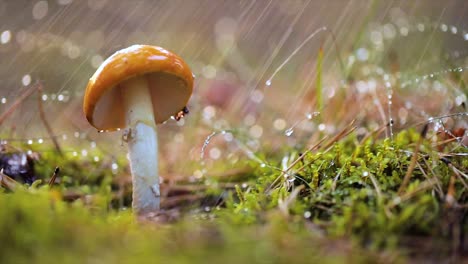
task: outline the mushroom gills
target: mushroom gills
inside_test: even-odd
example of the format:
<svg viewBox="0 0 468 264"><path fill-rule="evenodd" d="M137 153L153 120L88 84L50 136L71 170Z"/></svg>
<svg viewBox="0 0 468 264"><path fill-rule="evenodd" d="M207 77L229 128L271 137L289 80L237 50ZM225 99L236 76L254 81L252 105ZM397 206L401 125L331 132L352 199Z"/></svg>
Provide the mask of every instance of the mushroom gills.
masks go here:
<svg viewBox="0 0 468 264"><path fill-rule="evenodd" d="M152 73L143 75L140 77L134 77L130 80L137 78L143 78L147 79L150 94L148 96L152 99L154 118L157 124L164 122L172 116L176 115L178 111L184 108L188 100L190 95L187 95L187 85L180 77L166 73ZM97 103L93 112L93 118L94 124L98 129L107 130L114 130L118 128L124 129L125 125L125 113L121 104L122 84L119 84L120 89L109 88Z"/></svg>

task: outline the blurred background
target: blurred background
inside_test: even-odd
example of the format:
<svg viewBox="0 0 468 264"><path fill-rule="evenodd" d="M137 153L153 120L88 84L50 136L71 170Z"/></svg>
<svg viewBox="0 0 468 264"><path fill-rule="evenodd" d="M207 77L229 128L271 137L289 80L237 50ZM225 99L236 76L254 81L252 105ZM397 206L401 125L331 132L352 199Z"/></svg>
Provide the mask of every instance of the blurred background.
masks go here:
<svg viewBox="0 0 468 264"><path fill-rule="evenodd" d="M394 130L417 126L419 122L438 116L465 112L468 53L468 1L302 1L298 0L282 1L255 0L247 1L200 1L173 0L169 1L53 0L0 0L0 114L2 143L21 146L27 150L28 145L44 145L44 151L53 150L54 139L66 155L85 160L118 173L123 172L117 161L125 158L126 146L122 142L120 133L99 133L87 123L82 113L82 97L88 80L103 60L119 49L135 44L158 45L178 54L185 59L196 76L194 94L189 103L190 114L180 122L171 120L160 126L161 173L163 178L182 176L198 178L218 167L222 170L235 167L241 156L253 157L259 150L272 152L286 147L301 148L324 134L333 134L356 118L359 128L356 132L364 134L388 123L392 124L383 136L391 137ZM466 115L461 115L436 123L434 130L466 127ZM39 81L43 89L42 93L33 86Z"/></svg>

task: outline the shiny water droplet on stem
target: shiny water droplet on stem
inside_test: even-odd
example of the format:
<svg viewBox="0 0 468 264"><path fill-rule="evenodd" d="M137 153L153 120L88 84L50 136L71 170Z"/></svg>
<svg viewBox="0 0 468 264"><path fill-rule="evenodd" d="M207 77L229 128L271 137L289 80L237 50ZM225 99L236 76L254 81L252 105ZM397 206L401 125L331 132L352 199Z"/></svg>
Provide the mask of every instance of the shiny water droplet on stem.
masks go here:
<svg viewBox="0 0 468 264"><path fill-rule="evenodd" d="M294 133L294 130L291 128L290 128L285 131L285 135L289 137L290 136Z"/></svg>

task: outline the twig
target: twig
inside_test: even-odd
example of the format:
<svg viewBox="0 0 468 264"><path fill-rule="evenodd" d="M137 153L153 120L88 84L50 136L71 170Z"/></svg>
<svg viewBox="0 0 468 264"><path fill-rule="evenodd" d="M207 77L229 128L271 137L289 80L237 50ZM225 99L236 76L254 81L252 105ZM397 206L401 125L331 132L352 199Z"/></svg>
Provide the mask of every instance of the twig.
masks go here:
<svg viewBox="0 0 468 264"><path fill-rule="evenodd" d="M0 125L17 109L19 105L37 89L40 87L40 84L35 84L21 94L16 100L0 117Z"/></svg>
<svg viewBox="0 0 468 264"><path fill-rule="evenodd" d="M56 177L58 176L58 175L60 171L60 168L57 166L55 169L53 174L48 184L50 188L51 187L55 184Z"/></svg>
<svg viewBox="0 0 468 264"><path fill-rule="evenodd" d="M445 195L445 200L446 206L450 208L454 206L457 202L455 198L456 191L455 190L455 174L452 174L450 178L450 180L446 196Z"/></svg>
<svg viewBox="0 0 468 264"><path fill-rule="evenodd" d="M440 197L443 197L444 195L439 179L436 177L434 172L428 163L426 159L424 159L425 162L427 166L431 173L432 173L433 177L429 177L429 176L424 170L419 162L417 162L417 165L419 169L425 177L428 180L432 180L436 182L436 186L435 190L438 192Z"/></svg>
<svg viewBox="0 0 468 264"><path fill-rule="evenodd" d="M424 191L431 188L434 184L437 184L435 182L430 180L427 180L423 182L417 188L410 192L408 192L403 195L397 197L393 199L393 201L389 204L388 209L391 209L403 202L410 199L416 194L419 192Z"/></svg>
<svg viewBox="0 0 468 264"><path fill-rule="evenodd" d="M60 156L63 156L63 153L59 144L56 138L54 135L53 131L46 118L42 103L42 98L43 88L41 83L39 83L37 88L38 90L39 95L38 100L38 104L39 114L42 121L57 151Z"/></svg>
<svg viewBox="0 0 468 264"><path fill-rule="evenodd" d="M1 170L0 171L0 185L5 187L12 191L14 191L19 187L21 186L18 182L8 176L3 173L3 169Z"/></svg>
<svg viewBox="0 0 468 264"><path fill-rule="evenodd" d="M411 159L409 167L401 185L398 191L399 196L404 190L408 184L415 167L417 162L420 147L427 133L428 129L428 124L426 124L423 128L419 139L415 147L415 150Z"/></svg>
<svg viewBox="0 0 468 264"><path fill-rule="evenodd" d="M303 190L305 186L303 185L299 185L301 186L296 187L284 200L281 198L278 199L278 208L282 214L286 217L290 216L289 215L289 207L296 199L301 190Z"/></svg>
<svg viewBox="0 0 468 264"><path fill-rule="evenodd" d="M371 174L373 173L369 173L369 177L371 180L372 184L373 184L376 191L377 196L379 200L382 200L382 193L377 181L373 175Z"/></svg>
<svg viewBox="0 0 468 264"><path fill-rule="evenodd" d="M328 150L328 148L330 148L337 142L347 136L355 130L358 127L354 126L356 120L352 120L352 122L344 129L338 134L330 140L327 144L322 147L322 149Z"/></svg>
<svg viewBox="0 0 468 264"><path fill-rule="evenodd" d="M387 124L382 126L367 134L360 142L361 145L365 142L371 137L375 138L379 136L384 130L385 132L386 127L390 126L388 122Z"/></svg>

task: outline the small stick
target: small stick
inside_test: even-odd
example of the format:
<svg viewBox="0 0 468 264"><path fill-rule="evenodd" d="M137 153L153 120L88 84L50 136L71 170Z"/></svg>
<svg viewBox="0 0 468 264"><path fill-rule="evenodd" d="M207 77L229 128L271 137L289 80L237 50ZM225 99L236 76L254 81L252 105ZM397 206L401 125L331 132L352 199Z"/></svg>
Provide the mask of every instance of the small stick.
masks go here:
<svg viewBox="0 0 468 264"><path fill-rule="evenodd" d="M362 144L367 141L370 137L376 138L377 137L384 131L385 131L386 127L390 126L388 122L387 124L382 126L367 134L360 142L360 144Z"/></svg>
<svg viewBox="0 0 468 264"><path fill-rule="evenodd" d="M42 97L43 89L42 84L38 83L38 91L39 95L38 100L38 104L39 114L42 121L57 151L60 156L63 156L63 153L59 144L55 136L54 135L53 131L46 118L42 103Z"/></svg>
<svg viewBox="0 0 468 264"><path fill-rule="evenodd" d="M19 105L37 89L41 86L38 84L36 84L34 85L22 93L16 100L0 117L0 125L17 109Z"/></svg>
<svg viewBox="0 0 468 264"><path fill-rule="evenodd" d="M407 200L412 198L414 195L418 193L426 190L431 188L436 183L435 181L427 180L423 182L417 187L417 188L410 192L408 192L404 194L393 199L391 203L388 205L388 209L392 209L396 206Z"/></svg>
<svg viewBox="0 0 468 264"><path fill-rule="evenodd" d="M48 184L50 188L51 187L55 184L55 181L60 171L60 168L57 166L55 169L53 174Z"/></svg>
<svg viewBox="0 0 468 264"><path fill-rule="evenodd" d="M447 207L451 208L452 207L456 204L455 193L456 195L455 186L455 176L456 175L452 174L450 180L447 193L445 197L445 202Z"/></svg>
<svg viewBox="0 0 468 264"><path fill-rule="evenodd" d="M358 127L354 126L356 119L352 120L350 124L343 129L342 131L335 136L326 144L321 147L321 149L323 149L327 150L331 147L337 142L347 136L355 130Z"/></svg>
<svg viewBox="0 0 468 264"><path fill-rule="evenodd" d="M1 170L0 171L0 185L5 187L12 191L16 191L14 190L18 188L17 187L21 186L20 184L13 179L3 173L3 169Z"/></svg>
<svg viewBox="0 0 468 264"><path fill-rule="evenodd" d="M419 139L415 147L415 150L411 159L409 167L401 185L398 191L398 194L401 194L404 190L408 184L415 167L417 162L420 147L423 141L426 136L428 129L428 125L427 122L425 126L424 126Z"/></svg>

